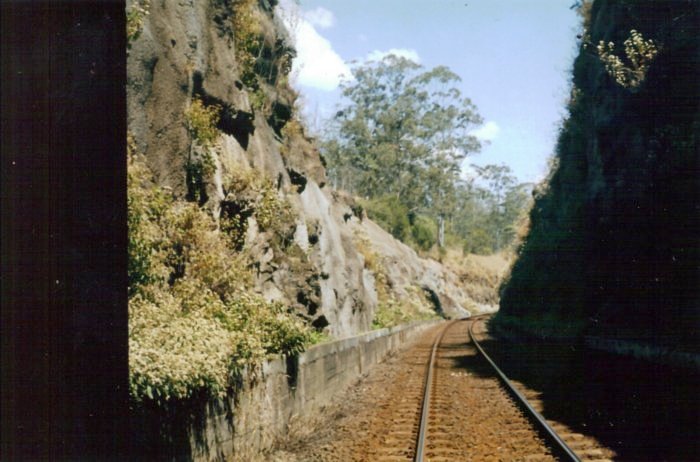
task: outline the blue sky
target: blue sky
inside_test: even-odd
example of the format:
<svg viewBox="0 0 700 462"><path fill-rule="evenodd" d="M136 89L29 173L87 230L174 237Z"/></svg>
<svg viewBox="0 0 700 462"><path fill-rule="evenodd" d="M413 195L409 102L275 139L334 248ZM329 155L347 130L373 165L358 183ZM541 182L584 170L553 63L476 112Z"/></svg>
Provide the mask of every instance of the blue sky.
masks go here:
<svg viewBox="0 0 700 462"><path fill-rule="evenodd" d="M521 181L537 181L544 176L548 157L553 153L558 126L564 114L564 105L568 95L571 65L575 54L579 19L571 7L573 0L303 0L297 4L292 0L283 0L281 4L285 19L295 40L299 57L295 60L292 83L303 95L306 118L312 128L333 113L341 95L337 88L341 74L349 74L348 62L378 58L391 51L413 59L427 68L445 64L461 77L460 90L476 104L486 123L474 133L490 142L481 152L469 158L466 162L479 164L504 163L510 166Z"/></svg>

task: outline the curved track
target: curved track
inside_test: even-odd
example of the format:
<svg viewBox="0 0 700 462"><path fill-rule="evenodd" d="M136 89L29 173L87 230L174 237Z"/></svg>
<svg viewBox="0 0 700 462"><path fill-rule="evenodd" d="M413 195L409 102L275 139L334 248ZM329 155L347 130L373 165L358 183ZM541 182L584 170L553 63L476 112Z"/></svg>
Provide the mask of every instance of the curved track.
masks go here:
<svg viewBox="0 0 700 462"><path fill-rule="evenodd" d="M537 392L519 384L508 387L506 377L497 372L482 355L487 352L477 342L487 336L485 327L478 317L448 322L430 329L416 338L412 345L383 363L342 397L336 407L326 410L327 422L305 441L294 459L285 458L278 460L364 462L387 461L429 461L434 462L487 461L549 461L564 460L609 461L611 454L586 437L559 423L548 424L534 410L543 410ZM561 442L557 431L578 455ZM523 396L531 400L530 404L523 403Z"/></svg>
<svg viewBox="0 0 700 462"><path fill-rule="evenodd" d="M452 321L443 329L437 337L433 345L427 367L421 411L421 417L416 446L416 454L414 458L415 461L423 461L425 450L425 445L427 430L429 424L430 406L432 392L433 374L435 362L437 354L437 350L447 329L457 321Z"/></svg>
<svg viewBox="0 0 700 462"><path fill-rule="evenodd" d="M443 358L449 362L447 351L455 352L454 343L442 345L445 334L459 321L452 321L436 336L426 370L421 416L416 445L414 461L435 460L439 459L452 460L464 455L456 453L456 445L450 443L452 438L459 436L451 434L449 425L445 426L445 404L449 407L450 401L442 402L445 398L439 394L445 389L450 388L449 384L437 384L438 378L446 379L434 371L437 367L439 352L443 353ZM489 365L518 408L527 416L527 420L547 443L548 449L533 447L532 454L526 456L531 460L546 459L550 454L560 460L575 461L581 460L575 454L548 424L545 420L516 389L481 347L471 331L476 318L460 321L468 324L469 341ZM509 428L510 435L517 434L517 430ZM434 401L433 411L430 407Z"/></svg>

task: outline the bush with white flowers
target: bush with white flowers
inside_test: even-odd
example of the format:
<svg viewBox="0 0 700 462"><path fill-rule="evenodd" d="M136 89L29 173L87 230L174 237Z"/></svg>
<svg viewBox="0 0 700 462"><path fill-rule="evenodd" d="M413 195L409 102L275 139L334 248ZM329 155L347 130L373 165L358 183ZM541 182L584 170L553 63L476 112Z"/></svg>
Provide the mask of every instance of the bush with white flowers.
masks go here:
<svg viewBox="0 0 700 462"><path fill-rule="evenodd" d="M626 59L625 61L615 54L615 46L614 42L608 42L600 41L597 47L599 57L609 75L614 78L617 83L625 88L632 89L637 88L644 80L650 64L658 52L658 48L652 39L646 40L643 38L642 34L635 30L631 30L630 35L624 42L624 48Z"/></svg>

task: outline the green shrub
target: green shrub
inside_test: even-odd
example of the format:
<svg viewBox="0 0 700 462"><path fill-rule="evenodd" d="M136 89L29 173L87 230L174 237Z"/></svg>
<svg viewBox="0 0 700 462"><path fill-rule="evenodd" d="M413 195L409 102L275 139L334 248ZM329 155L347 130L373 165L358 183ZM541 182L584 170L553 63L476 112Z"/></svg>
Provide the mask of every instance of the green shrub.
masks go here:
<svg viewBox="0 0 700 462"><path fill-rule="evenodd" d="M394 196L385 196L379 198L362 201L362 205L366 211L369 218L374 221L391 234L398 239L404 242L408 242L411 236L410 223L408 217L408 209Z"/></svg>
<svg viewBox="0 0 700 462"><path fill-rule="evenodd" d="M489 235L485 229L481 228L474 228L469 230L468 234L464 242L463 250L468 253L487 255L493 253L494 242L493 241L493 237Z"/></svg>
<svg viewBox="0 0 700 462"><path fill-rule="evenodd" d="M267 179L262 181L259 187L260 195L260 199L255 210L255 216L259 226L263 231L273 229L279 225L283 225L293 219L289 213L290 209L289 203L281 198L271 180ZM277 231L282 231L278 227Z"/></svg>
<svg viewBox="0 0 700 462"><path fill-rule="evenodd" d="M195 204L173 200L152 184L149 171L136 156L131 156L128 170L129 276L129 334L130 394L135 401L149 400L161 405L173 399L186 399L204 392L209 395L226 393L232 376L244 365L257 363L272 353L296 354L312 341L311 330L304 322L279 303L271 303L251 292L252 276L247 255L234 252L212 217Z"/></svg>
<svg viewBox="0 0 700 462"><path fill-rule="evenodd" d="M400 303L395 298L389 298L391 299L384 300L379 303L372 322L372 329L379 329L396 326L409 321L409 316L403 311Z"/></svg>
<svg viewBox="0 0 700 462"><path fill-rule="evenodd" d="M219 134L217 127L220 119L221 107L217 105L205 106L201 99L195 97L186 111L185 116L188 128L193 138L203 146L206 147L211 146Z"/></svg>
<svg viewBox="0 0 700 462"><path fill-rule="evenodd" d="M416 286L407 287L408 296L402 299L398 298L391 287L380 255L373 251L367 237L356 233L355 238L356 248L364 258L364 266L373 273L375 280L375 288L377 295L377 306L372 323L372 328L377 329L394 326L416 320L436 318L437 314L431 310L432 306L423 290Z"/></svg>
<svg viewBox="0 0 700 462"><path fill-rule="evenodd" d="M257 89L259 85L255 71L255 66L258 56L263 45L261 26L255 12L256 0L234 0L233 4L234 12L232 21L234 37L235 56L238 63L241 74L241 80L246 87L253 89Z"/></svg>
<svg viewBox="0 0 700 462"><path fill-rule="evenodd" d="M378 289L379 301L372 324L372 329L378 329L395 326L419 320L438 319L438 314L431 310L432 304L427 298L425 292L417 286L412 286L408 288L409 295L404 299L399 299L387 290L382 289L381 297ZM379 282L382 284L386 282Z"/></svg>
<svg viewBox="0 0 700 462"><path fill-rule="evenodd" d="M172 200L161 190L152 186L147 167L135 156L133 143L129 143L129 160L127 180L128 190L127 200L128 214L128 291L131 296L137 291L140 286L159 280L164 280L167 276L160 264L164 257L162 242L166 239L163 230L159 225L167 210L172 204Z"/></svg>
<svg viewBox="0 0 700 462"><path fill-rule="evenodd" d="M249 92L249 97L251 108L255 111L261 111L265 108L265 104L267 101L267 96L261 88L258 87L252 90L254 91Z"/></svg>
<svg viewBox="0 0 700 462"><path fill-rule="evenodd" d="M650 65L659 51L653 40L645 40L641 33L633 29L630 32L630 36L624 41L625 61L615 54L615 46L614 42L605 43L602 39L597 46L597 50L600 60L605 66L606 72L620 85L628 89L635 89L643 82Z"/></svg>
<svg viewBox="0 0 700 462"><path fill-rule="evenodd" d="M254 215L259 226L262 231L271 231L285 238L288 230L295 223L290 203L279 194L274 183L270 178L253 171L244 171L230 172L224 183L224 189L233 197L240 197L241 208L248 210ZM240 233L245 231L245 224L235 220L226 224L227 229L233 232L232 238L238 239L242 237Z"/></svg>
<svg viewBox="0 0 700 462"><path fill-rule="evenodd" d="M325 343L333 340L333 337L327 333L322 331L315 330L311 333L310 340L310 344L315 345Z"/></svg>
<svg viewBox="0 0 700 462"><path fill-rule="evenodd" d="M219 221L219 225L222 232L226 238L231 248L238 251L243 249L245 242L247 228L247 219L241 214L236 215L222 210L222 215Z"/></svg>
<svg viewBox="0 0 700 462"><path fill-rule="evenodd" d="M414 219L411 225L411 233L413 241L419 248L425 251L429 250L434 245L437 243L437 236L438 232L437 225L432 219L422 215L418 215Z"/></svg>
<svg viewBox="0 0 700 462"><path fill-rule="evenodd" d="M204 204L208 198L206 191L206 186L208 178L215 172L215 165L211 154L207 153L202 156L194 159L190 158L185 166L186 172L187 200L201 204Z"/></svg>
<svg viewBox="0 0 700 462"><path fill-rule="evenodd" d="M202 204L207 201L206 188L207 181L216 170L216 165L214 157L215 153L213 146L219 134L217 126L220 119L221 107L217 105L205 106L201 100L195 97L185 112L186 124L194 142L204 149L190 150L186 165L187 183L188 192L187 196L188 200L198 202Z"/></svg>

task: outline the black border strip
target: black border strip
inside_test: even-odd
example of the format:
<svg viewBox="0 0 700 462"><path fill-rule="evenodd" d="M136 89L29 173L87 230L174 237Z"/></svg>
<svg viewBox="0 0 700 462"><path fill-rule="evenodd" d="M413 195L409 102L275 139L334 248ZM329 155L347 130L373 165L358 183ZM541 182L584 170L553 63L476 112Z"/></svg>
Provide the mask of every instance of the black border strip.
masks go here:
<svg viewBox="0 0 700 462"><path fill-rule="evenodd" d="M126 57L124 1L3 1L1 5L2 69L2 242L1 246L2 320L0 336L2 344L2 460L128 460L128 428L126 168Z"/></svg>

